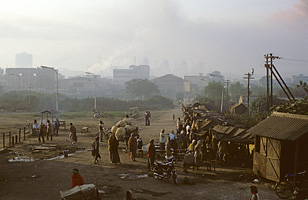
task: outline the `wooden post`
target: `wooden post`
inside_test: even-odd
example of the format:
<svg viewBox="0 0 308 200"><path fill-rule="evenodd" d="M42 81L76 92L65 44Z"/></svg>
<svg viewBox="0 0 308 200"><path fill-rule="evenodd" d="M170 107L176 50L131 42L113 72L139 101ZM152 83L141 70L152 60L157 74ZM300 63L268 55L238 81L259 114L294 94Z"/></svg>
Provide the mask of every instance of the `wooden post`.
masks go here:
<svg viewBox="0 0 308 200"><path fill-rule="evenodd" d="M11 130L9 133L9 148L11 145Z"/></svg>
<svg viewBox="0 0 308 200"><path fill-rule="evenodd" d="M295 148L295 152L294 159L295 157L294 162L294 178L293 182L295 186L297 175L296 177L297 171L298 161L299 147L299 138L296 142Z"/></svg>
<svg viewBox="0 0 308 200"><path fill-rule="evenodd" d="M15 144L19 143L18 142L18 137L19 136L15 135Z"/></svg>
<svg viewBox="0 0 308 200"><path fill-rule="evenodd" d="M21 128L19 128L19 144L21 141Z"/></svg>
<svg viewBox="0 0 308 200"><path fill-rule="evenodd" d="M3 133L3 148L5 148L5 133Z"/></svg>
<svg viewBox="0 0 308 200"><path fill-rule="evenodd" d="M11 140L12 143L12 146L14 146L14 136L12 136L11 138L12 142Z"/></svg>
<svg viewBox="0 0 308 200"><path fill-rule="evenodd" d="M24 130L24 141L26 138L25 133L26 135L25 131L25 127Z"/></svg>

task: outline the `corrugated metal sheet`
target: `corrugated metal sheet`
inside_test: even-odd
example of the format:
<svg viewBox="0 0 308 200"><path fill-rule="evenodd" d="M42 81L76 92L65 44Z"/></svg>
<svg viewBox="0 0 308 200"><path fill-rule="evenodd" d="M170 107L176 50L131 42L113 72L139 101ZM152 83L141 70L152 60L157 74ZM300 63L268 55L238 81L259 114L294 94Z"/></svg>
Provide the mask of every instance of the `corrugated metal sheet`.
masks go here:
<svg viewBox="0 0 308 200"><path fill-rule="evenodd" d="M308 116L304 115L300 115L274 112L271 116L261 122L248 130L247 131L247 132L262 136L280 140L288 140L293 141L308 133Z"/></svg>
<svg viewBox="0 0 308 200"><path fill-rule="evenodd" d="M246 143L250 144L254 142L254 135L251 133L246 132L246 129L236 128L237 127L227 126L217 125L213 127L213 131L217 132L216 133L217 140L224 141L232 141L240 143Z"/></svg>

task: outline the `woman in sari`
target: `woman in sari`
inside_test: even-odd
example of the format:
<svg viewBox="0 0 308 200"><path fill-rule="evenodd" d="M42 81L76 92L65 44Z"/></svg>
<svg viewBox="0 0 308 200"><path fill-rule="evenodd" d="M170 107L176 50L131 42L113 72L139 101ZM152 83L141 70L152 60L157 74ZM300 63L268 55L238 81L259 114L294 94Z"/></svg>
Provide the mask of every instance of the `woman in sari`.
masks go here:
<svg viewBox="0 0 308 200"><path fill-rule="evenodd" d="M137 149L137 140L135 136L134 137L134 133L131 133L131 135L128 141L128 143L130 154L130 158L133 160L131 161L136 161Z"/></svg>

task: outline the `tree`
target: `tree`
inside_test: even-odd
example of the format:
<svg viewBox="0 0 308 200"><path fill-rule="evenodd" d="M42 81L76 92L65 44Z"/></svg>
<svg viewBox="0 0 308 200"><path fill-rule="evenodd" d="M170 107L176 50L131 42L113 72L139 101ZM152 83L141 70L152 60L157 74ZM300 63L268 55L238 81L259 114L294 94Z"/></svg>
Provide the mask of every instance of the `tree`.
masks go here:
<svg viewBox="0 0 308 200"><path fill-rule="evenodd" d="M299 100L295 101L288 102L290 101L284 101L277 106L278 107L273 108L273 111L289 113L296 114L304 115L308 115L308 97L306 97Z"/></svg>
<svg viewBox="0 0 308 200"><path fill-rule="evenodd" d="M146 79L132 79L132 80L127 82L126 85L126 90L127 94L131 97L137 97L141 100L143 100L155 94L159 94L160 93L158 87L158 86Z"/></svg>
<svg viewBox="0 0 308 200"><path fill-rule="evenodd" d="M213 108L217 110L220 110L222 95L224 88L224 86L222 82L211 81L204 89L205 96L214 103Z"/></svg>
<svg viewBox="0 0 308 200"><path fill-rule="evenodd" d="M232 102L238 102L238 101L241 95L242 96L246 96L247 94L247 90L245 86L238 81L234 83L231 83L230 88L231 103Z"/></svg>
<svg viewBox="0 0 308 200"><path fill-rule="evenodd" d="M301 81L300 80L299 85L296 85L298 89L299 88L303 88L306 93L308 94L308 84L305 82Z"/></svg>
<svg viewBox="0 0 308 200"><path fill-rule="evenodd" d="M250 105L251 105L250 108L251 113L260 113L258 114L262 113L267 112L267 100L266 95L260 95L260 96L252 101ZM280 104L283 101L279 99L278 100L277 96L273 96L273 107L275 107L275 106Z"/></svg>

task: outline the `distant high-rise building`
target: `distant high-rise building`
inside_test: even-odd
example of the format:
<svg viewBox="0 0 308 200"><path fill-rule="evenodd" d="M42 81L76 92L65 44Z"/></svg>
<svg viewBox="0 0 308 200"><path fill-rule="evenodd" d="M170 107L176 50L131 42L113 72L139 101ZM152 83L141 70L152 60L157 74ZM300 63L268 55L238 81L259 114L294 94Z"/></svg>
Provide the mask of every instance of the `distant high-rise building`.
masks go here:
<svg viewBox="0 0 308 200"><path fill-rule="evenodd" d="M20 68L32 68L33 66L33 58L32 54L28 54L25 52L21 52L23 53L17 54L15 56L15 67Z"/></svg>
<svg viewBox="0 0 308 200"><path fill-rule="evenodd" d="M300 81L308 83L308 76L304 76L304 74L300 74L298 75L294 75L292 76L292 80L291 80L293 84L299 84L300 82Z"/></svg>

